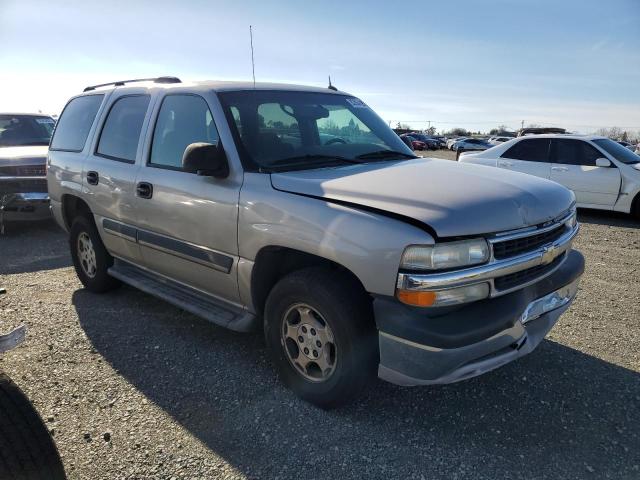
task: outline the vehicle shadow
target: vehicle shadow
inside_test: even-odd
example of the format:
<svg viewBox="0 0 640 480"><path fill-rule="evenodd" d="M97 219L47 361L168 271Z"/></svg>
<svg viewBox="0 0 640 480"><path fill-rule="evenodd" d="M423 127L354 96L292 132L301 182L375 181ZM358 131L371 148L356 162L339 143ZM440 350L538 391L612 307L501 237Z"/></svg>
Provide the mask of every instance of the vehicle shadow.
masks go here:
<svg viewBox="0 0 640 480"><path fill-rule="evenodd" d="M26 273L63 268L71 265L71 259L69 252L66 235L52 219L32 222L13 222L5 225L5 233L0 236L0 275ZM25 246L28 246L27 253L25 255Z"/></svg>
<svg viewBox="0 0 640 480"><path fill-rule="evenodd" d="M620 227L640 229L640 220L635 219L632 215L620 212L588 209L579 208L578 211L578 219L579 223L604 225Z"/></svg>
<svg viewBox="0 0 640 480"><path fill-rule="evenodd" d="M591 474L598 478L638 478L640 459L640 374L548 340L543 342L537 351L513 364L479 378L447 386L401 388L378 381L358 403L328 413L299 400L279 383L271 366L260 334L238 334L215 326L126 286L102 297L77 289L72 298L81 325L94 348L129 382L216 453L250 478L584 478Z"/></svg>

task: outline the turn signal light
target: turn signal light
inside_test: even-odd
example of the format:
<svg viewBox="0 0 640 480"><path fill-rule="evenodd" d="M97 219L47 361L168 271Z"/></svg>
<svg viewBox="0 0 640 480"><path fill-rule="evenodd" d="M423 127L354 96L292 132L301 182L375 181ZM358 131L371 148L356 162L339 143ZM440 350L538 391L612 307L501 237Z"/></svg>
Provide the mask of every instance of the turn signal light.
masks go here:
<svg viewBox="0 0 640 480"><path fill-rule="evenodd" d="M433 306L436 301L437 297L436 293L431 291L417 291L401 290L397 290L397 298L402 302L406 304L421 307L426 307Z"/></svg>

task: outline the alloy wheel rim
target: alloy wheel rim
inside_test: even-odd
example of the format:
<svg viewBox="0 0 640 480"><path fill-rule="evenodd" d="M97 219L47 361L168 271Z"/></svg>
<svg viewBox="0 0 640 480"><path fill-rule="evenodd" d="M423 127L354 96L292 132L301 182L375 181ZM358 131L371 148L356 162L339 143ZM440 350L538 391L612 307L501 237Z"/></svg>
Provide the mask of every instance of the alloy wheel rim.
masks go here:
<svg viewBox="0 0 640 480"><path fill-rule="evenodd" d="M308 380L314 382L322 382L327 380L335 371L337 356L337 351L332 330L329 325L319 312L309 305L300 303L290 307L283 317L281 328L281 342L288 360L298 373Z"/></svg>
<svg viewBox="0 0 640 480"><path fill-rule="evenodd" d="M91 239L86 232L81 232L78 237L77 242L77 248L78 258L82 269L89 278L95 278L97 271L97 264L95 250Z"/></svg>

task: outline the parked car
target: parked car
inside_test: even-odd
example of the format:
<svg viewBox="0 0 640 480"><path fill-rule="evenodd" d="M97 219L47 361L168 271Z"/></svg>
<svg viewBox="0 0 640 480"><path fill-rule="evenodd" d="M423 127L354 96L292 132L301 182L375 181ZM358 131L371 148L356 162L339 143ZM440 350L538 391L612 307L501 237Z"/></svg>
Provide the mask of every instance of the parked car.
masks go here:
<svg viewBox="0 0 640 480"><path fill-rule="evenodd" d="M427 136L428 135L417 133L412 133L411 136L413 138L424 143L425 144L425 148L431 150L436 150L440 147L440 142Z"/></svg>
<svg viewBox="0 0 640 480"><path fill-rule="evenodd" d="M472 138L467 138L454 143L452 146L452 151L476 151L489 149L493 146L484 140Z"/></svg>
<svg viewBox="0 0 640 480"><path fill-rule="evenodd" d="M3 230L4 221L37 220L50 217L48 196L46 185L46 158L48 146L55 123L51 117L38 114L26 114L0 113L0 230Z"/></svg>
<svg viewBox="0 0 640 480"><path fill-rule="evenodd" d="M446 145L448 149L453 150L453 145L457 142L469 138L467 137L454 137L456 138L451 138L447 140Z"/></svg>
<svg viewBox="0 0 640 480"><path fill-rule="evenodd" d="M460 162L487 165L530 174L555 181L573 190L579 207L620 211L633 214L640 218L640 157L618 143L605 137L569 135L541 135L533 137L520 137L484 152L462 154L459 159Z"/></svg>
<svg viewBox="0 0 640 480"><path fill-rule="evenodd" d="M400 136L402 137L400 138L405 138L409 140L410 141L412 146L412 150L419 150L421 151L426 149L427 147L426 143L416 138L412 135L405 134Z"/></svg>
<svg viewBox="0 0 640 480"><path fill-rule="evenodd" d="M71 256L80 281L91 292L104 293L125 282L217 324L238 331L261 329L281 380L303 399L327 409L351 399L375 376L402 385L446 384L480 375L528 354L539 344L574 298L585 260L571 245L578 231L573 194L557 183L509 171L498 177L487 168L443 160L417 158L379 116L357 97L335 90L287 85L217 82L180 83L179 79L162 77L152 82L121 82L88 89L70 100L60 117L49 151L48 185L55 219L70 235ZM327 118L336 129L368 131L359 143L318 144L317 137ZM282 131L299 132L300 143L289 143L280 137Z"/></svg>
<svg viewBox="0 0 640 480"><path fill-rule="evenodd" d="M640 155L640 144L639 142L636 146L635 151L636 154Z"/></svg>
<svg viewBox="0 0 640 480"><path fill-rule="evenodd" d="M412 140L408 138L409 137L403 135L399 135L399 137L407 147L408 147L412 150L414 150Z"/></svg>
<svg viewBox="0 0 640 480"><path fill-rule="evenodd" d="M622 141L618 141L619 144L633 152L636 148L636 146L628 142Z"/></svg>
<svg viewBox="0 0 640 480"><path fill-rule="evenodd" d="M487 142L491 145L498 145L507 141L511 140L513 137L499 136L494 136L496 137L491 137Z"/></svg>

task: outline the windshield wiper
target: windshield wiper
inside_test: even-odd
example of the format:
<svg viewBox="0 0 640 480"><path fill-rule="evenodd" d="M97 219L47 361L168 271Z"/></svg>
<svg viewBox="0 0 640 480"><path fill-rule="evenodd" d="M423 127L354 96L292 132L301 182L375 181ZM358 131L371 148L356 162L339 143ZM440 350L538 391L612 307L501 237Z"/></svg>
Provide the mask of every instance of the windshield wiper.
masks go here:
<svg viewBox="0 0 640 480"><path fill-rule="evenodd" d="M321 154L307 154L280 159L268 165L261 167L261 171L284 170L293 168L297 169L316 168L323 165L344 164L357 164L362 163L352 159L340 156Z"/></svg>
<svg viewBox="0 0 640 480"><path fill-rule="evenodd" d="M390 150L379 150L375 151L366 153L356 156L357 159L367 160L368 159L384 159L388 158L397 157L409 159L419 158L414 155L408 154L407 153Z"/></svg>

